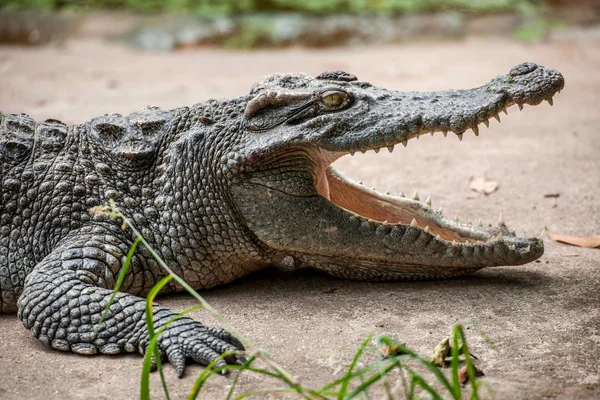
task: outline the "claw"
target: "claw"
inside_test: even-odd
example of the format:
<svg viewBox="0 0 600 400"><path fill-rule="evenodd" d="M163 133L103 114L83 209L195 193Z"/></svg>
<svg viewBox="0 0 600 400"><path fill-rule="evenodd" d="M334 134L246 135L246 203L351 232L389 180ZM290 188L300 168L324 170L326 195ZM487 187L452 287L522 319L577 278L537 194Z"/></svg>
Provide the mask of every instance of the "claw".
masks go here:
<svg viewBox="0 0 600 400"><path fill-rule="evenodd" d="M247 359L244 355L240 354L236 354L235 357L236 359L242 363L246 363Z"/></svg>

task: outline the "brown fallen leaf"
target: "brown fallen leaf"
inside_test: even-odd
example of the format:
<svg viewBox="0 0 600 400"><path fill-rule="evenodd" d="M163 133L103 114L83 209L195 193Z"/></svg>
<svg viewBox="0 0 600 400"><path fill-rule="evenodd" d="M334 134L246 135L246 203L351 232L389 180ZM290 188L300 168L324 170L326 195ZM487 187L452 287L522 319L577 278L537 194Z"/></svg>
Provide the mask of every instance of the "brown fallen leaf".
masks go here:
<svg viewBox="0 0 600 400"><path fill-rule="evenodd" d="M460 383L464 385L468 380L468 376L467 371L468 370L467 365L463 365L458 371L458 375ZM484 373L479 369L475 366L473 366L475 374L476 377L483 376L484 376Z"/></svg>
<svg viewBox="0 0 600 400"><path fill-rule="evenodd" d="M549 238L555 241L564 243L569 244L575 246L586 248L600 248L600 236L581 237L577 236L572 236L555 233L547 230Z"/></svg>
<svg viewBox="0 0 600 400"><path fill-rule="evenodd" d="M450 338L445 338L435 347L431 356L430 361L433 365L440 367L445 367L446 363L445 359L447 358L450 352L451 347L450 346Z"/></svg>
<svg viewBox="0 0 600 400"><path fill-rule="evenodd" d="M385 343L381 345L380 352L384 359L389 357L393 357L399 355L404 354L400 349L398 345L395 345L389 346ZM406 343L399 343L403 346L406 346Z"/></svg>
<svg viewBox="0 0 600 400"><path fill-rule="evenodd" d="M497 181L490 180L489 181L485 175L482 177L472 177L470 180L470 189L473 191L487 195L488 195L494 192L498 189L499 185Z"/></svg>

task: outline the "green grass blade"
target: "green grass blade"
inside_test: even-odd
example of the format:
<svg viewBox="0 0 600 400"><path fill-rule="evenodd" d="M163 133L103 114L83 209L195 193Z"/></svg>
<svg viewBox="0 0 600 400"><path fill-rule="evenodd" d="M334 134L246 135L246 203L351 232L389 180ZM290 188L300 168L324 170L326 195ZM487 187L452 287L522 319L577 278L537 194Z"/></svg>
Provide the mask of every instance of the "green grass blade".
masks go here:
<svg viewBox="0 0 600 400"><path fill-rule="evenodd" d="M276 372L272 372L259 368L250 367L251 362L253 362L255 358L251 358L242 365L229 365L218 368L213 367L222 359L233 354L242 354L242 351L229 351L224 353L208 365L196 380L188 397L189 400L195 399L206 382L211 376L221 371L226 370L230 371L232 370L245 371L245 370L269 376L281 380L285 382L285 379L281 375ZM301 394L306 398L309 398L303 392L313 392L308 389L296 385L289 388L294 392ZM315 391L314 394L318 394Z"/></svg>
<svg viewBox="0 0 600 400"><path fill-rule="evenodd" d="M110 307L113 303L117 293L120 289L123 283L129 268L132 259L138 245L142 239L139 237L137 237L130 248L128 252L127 257L120 271L115 287L107 305L104 310L99 323L103 323L105 319Z"/></svg>
<svg viewBox="0 0 600 400"><path fill-rule="evenodd" d="M453 330L453 336L459 337L462 342L462 348L463 354L467 368L467 375L472 388L472 392L470 398L473 399L478 400L479 398L478 390L480 386L476 379L476 375L474 366L471 358L469 349L466 340L465 336L464 331L461 325L456 325Z"/></svg>
<svg viewBox="0 0 600 400"><path fill-rule="evenodd" d="M378 381L384 377L387 373L399 365L397 362L393 362L369 378L361 384L353 391L346 397L343 399L350 400L362 393L366 391L370 386Z"/></svg>
<svg viewBox="0 0 600 400"><path fill-rule="evenodd" d="M344 399L347 394L350 381L350 377L359 359L363 353L366 347L372 338L372 334L368 338L363 341L361 345L356 352L352 360L344 377L341 382L341 386L340 390L338 394L338 400Z"/></svg>
<svg viewBox="0 0 600 400"><path fill-rule="evenodd" d="M408 397L409 399L413 399L415 395L414 390L415 390L415 386L419 386L432 396L432 400L444 400L435 389L430 386L422 377L409 367L405 367L408 372L409 372L411 376L411 380L410 391Z"/></svg>
<svg viewBox="0 0 600 400"><path fill-rule="evenodd" d="M414 359L418 361L422 364L432 373L433 373L438 380L446 389L450 394L454 393L452 385L445 376L440 370L440 369L429 362L429 361L415 353L415 352L403 345L393 340L388 337L381 337L380 341L390 346L396 346L400 354L403 354L410 358Z"/></svg>
<svg viewBox="0 0 600 400"><path fill-rule="evenodd" d="M141 389L140 398L143 400L150 400L150 387L149 387L152 357L154 354L158 368L160 361L160 356L156 349L156 342L159 335L155 335L154 329L153 310L152 305L156 296L159 292L172 278L170 275L160 280L149 292L146 298L146 310L145 308L147 330L150 342L146 352L142 371L141 384ZM165 393L168 398L168 392L165 392ZM166 389L166 384L164 384L164 388ZM160 376L164 378L162 374Z"/></svg>
<svg viewBox="0 0 600 400"><path fill-rule="evenodd" d="M451 359L451 376L453 387L452 394L455 400L461 400L461 385L459 381L458 371L459 369L459 336L455 328L452 336Z"/></svg>
<svg viewBox="0 0 600 400"><path fill-rule="evenodd" d="M229 390L226 400L231 400L232 397L234 393L240 377L244 369L239 369L241 370L238 370ZM244 364L242 365L250 367L255 360L256 360L256 356L252 355L244 362Z"/></svg>
<svg viewBox="0 0 600 400"><path fill-rule="evenodd" d="M149 385L152 362L152 356L156 354L156 337L153 337L150 342L146 351L143 362L141 382L140 399L143 400L150 400L150 389Z"/></svg>

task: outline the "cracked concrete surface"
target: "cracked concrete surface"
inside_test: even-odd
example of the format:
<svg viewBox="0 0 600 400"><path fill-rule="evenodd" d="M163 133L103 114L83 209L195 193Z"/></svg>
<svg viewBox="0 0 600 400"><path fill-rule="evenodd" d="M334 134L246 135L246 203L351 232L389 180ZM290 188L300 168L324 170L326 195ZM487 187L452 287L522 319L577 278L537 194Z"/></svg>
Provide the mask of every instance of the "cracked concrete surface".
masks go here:
<svg viewBox="0 0 600 400"><path fill-rule="evenodd" d="M200 49L171 53L139 53L116 44L79 40L57 47L32 48L0 47L0 111L25 112L37 119L56 118L75 124L107 112L129 113L151 103L166 108L188 105L211 98L244 95L259 76L278 71L317 74L328 69L343 69L378 86L402 90L435 90L476 86L522 62L531 61L560 70L567 84L552 108L547 103L519 112L513 107L500 125L492 120L489 130L483 127L479 138L467 132L461 143L452 135L426 136L391 154L384 152L346 157L335 163L343 173L368 185L396 193L418 191L423 196L432 195L435 207L443 206L446 214L494 223L502 212L508 225L521 234L537 235L544 226L566 234L600 235L600 143L597 132L600 121L600 45L567 42L527 45L491 39L474 39L462 42L426 43L405 46L318 50L277 50L246 52ZM370 334L389 333L426 356L455 323L470 321L467 336L496 399L600 399L600 249L579 249L546 240L546 253L539 261L525 266L483 270L471 277L445 281L394 283L347 282L317 272L265 270L227 286L203 292L209 302L255 343L266 350L300 381L315 387L340 374L340 367L348 364L355 346ZM0 315L0 399L126 399L138 397L141 357L134 355L86 357L49 350L35 342L14 315ZM174 398L184 398L201 368L189 366L185 379L178 381L169 365L165 371ZM469 177L484 175L499 182L500 190L486 197L469 192ZM200 398L223 398L232 378L216 377ZM195 302L184 294L160 298L160 304L181 311ZM248 374L241 382L246 389L272 385ZM157 374L152 383L155 398L162 398ZM560 193L559 198L544 198L546 193ZM201 311L193 316L210 323Z"/></svg>

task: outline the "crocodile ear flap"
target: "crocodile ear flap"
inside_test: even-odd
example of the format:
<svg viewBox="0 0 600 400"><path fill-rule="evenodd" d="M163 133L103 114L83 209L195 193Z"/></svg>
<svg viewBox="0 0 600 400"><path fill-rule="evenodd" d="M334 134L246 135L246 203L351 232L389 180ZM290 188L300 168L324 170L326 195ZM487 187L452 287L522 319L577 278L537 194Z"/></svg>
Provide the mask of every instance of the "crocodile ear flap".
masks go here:
<svg viewBox="0 0 600 400"><path fill-rule="evenodd" d="M280 93L276 91L268 91L257 94L258 95L248 102L244 114L245 119L250 119L263 110L269 108L274 108L287 105L298 104L310 98L313 94L305 93Z"/></svg>

